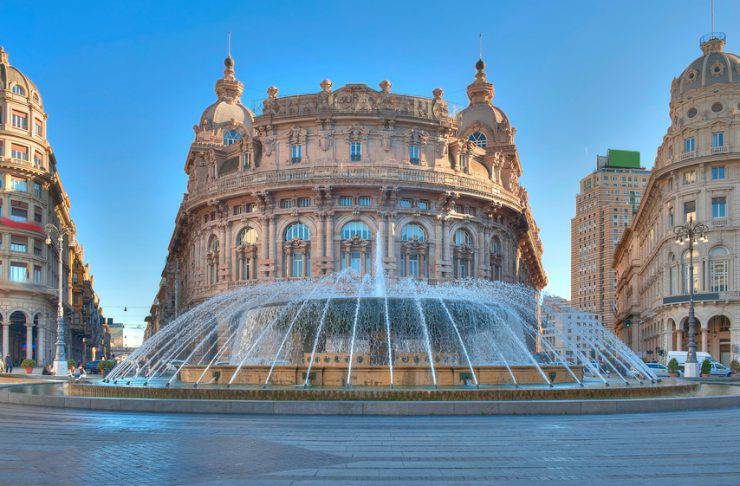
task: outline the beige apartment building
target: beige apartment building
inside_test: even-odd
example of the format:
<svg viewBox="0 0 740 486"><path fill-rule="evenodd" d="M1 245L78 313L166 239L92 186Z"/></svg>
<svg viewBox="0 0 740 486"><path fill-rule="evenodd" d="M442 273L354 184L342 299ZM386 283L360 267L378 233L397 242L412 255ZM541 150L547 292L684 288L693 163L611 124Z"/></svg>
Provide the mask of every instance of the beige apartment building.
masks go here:
<svg viewBox="0 0 740 486"><path fill-rule="evenodd" d="M740 248L740 206L737 201L740 176L740 80L740 57L724 50L725 36L719 32L703 37L700 43L702 55L693 61L671 83L669 112L671 123L657 152L654 167L637 214L616 250L614 265L618 275L617 296L618 313L616 330L624 341L645 357L658 358L673 350L686 350L688 339L689 292L692 285L695 292L698 350L710 353L715 360L728 364L734 359L740 360L740 272L738 268L738 252ZM708 226L707 241L698 241L693 252L694 280L690 282L688 245L677 243L674 229L689 222Z"/></svg>
<svg viewBox="0 0 740 486"><path fill-rule="evenodd" d="M595 314L605 328L613 329L615 320L614 301L616 282L615 272L612 268L614 250L623 232L629 225L639 204L650 173L640 165L640 152L609 149L606 156L597 156L597 169L580 181L580 190L576 197L576 215L571 221L571 304L581 310Z"/></svg>
<svg viewBox="0 0 740 486"><path fill-rule="evenodd" d="M93 288L93 279L88 265L84 264L84 251L75 239L76 229L70 215L70 200L61 183L54 153L47 139L47 117L40 92L34 83L18 69L10 64L8 53L0 47L0 329L0 346L3 356L9 356L17 363L26 358L34 359L39 366L52 362L57 331L57 289L61 278L63 288L63 302L66 325L67 356L78 361L88 359L104 347L105 331L102 325L102 310ZM52 237L52 245L47 247L45 227L48 223L66 229L72 237L64 240L62 255L62 276L58 274L58 254L57 239Z"/></svg>
<svg viewBox="0 0 740 486"><path fill-rule="evenodd" d="M312 278L349 268L360 274L373 273L378 253L389 278L416 278L433 282L472 277L521 283L540 289L546 284L539 231L531 215L526 190L518 183L523 170L514 140L516 131L504 112L492 104L494 86L486 77L484 61L476 62L474 79L466 90L471 103L456 116L451 115L442 89L434 89L430 98L393 93L390 81L383 80L377 90L360 83L334 88L330 80L321 81L316 92L279 98L277 87L268 87L261 114L255 115L241 103L243 84L235 78L234 61L229 56L223 78L216 82L217 101L202 113L184 168L189 177L187 191L179 209L160 288L148 319L146 338L186 309L229 289L264 281Z"/></svg>

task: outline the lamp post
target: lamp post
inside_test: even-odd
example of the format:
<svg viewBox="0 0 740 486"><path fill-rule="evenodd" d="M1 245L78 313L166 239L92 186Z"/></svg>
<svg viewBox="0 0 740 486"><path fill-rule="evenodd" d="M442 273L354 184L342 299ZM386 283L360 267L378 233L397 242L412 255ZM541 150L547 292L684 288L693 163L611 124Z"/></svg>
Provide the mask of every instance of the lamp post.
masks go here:
<svg viewBox="0 0 740 486"><path fill-rule="evenodd" d="M693 251L695 243L708 241L706 235L709 229L706 225L689 220L685 225L678 226L673 229L676 236L676 242L681 245L688 241L689 263L689 277L688 281L689 291L688 341L688 348L684 371L684 377L698 377L700 368L696 356L696 322L694 304L694 280Z"/></svg>
<svg viewBox="0 0 740 486"><path fill-rule="evenodd" d="M60 229L50 223L45 226L45 231L47 235L46 244L51 246L52 242L52 238L56 233L57 241L58 263L58 294L57 317L57 337L55 347L54 367L56 376L67 376L67 361L64 338L64 328L63 305L62 295L63 291L62 274L62 263L64 238L66 235L69 242L70 234L67 228L63 227Z"/></svg>

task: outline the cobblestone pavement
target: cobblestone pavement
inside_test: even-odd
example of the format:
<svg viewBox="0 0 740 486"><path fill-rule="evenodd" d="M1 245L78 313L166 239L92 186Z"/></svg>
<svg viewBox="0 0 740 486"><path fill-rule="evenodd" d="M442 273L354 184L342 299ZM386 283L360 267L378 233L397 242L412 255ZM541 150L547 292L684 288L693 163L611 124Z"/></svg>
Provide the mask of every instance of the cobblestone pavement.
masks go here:
<svg viewBox="0 0 740 486"><path fill-rule="evenodd" d="M405 417L296 416L243 416L118 413L0 405L0 484L290 484L306 482L425 484L432 482L494 482L510 480L528 484L548 482L686 484L740 484L740 409L644 414L569 416Z"/></svg>

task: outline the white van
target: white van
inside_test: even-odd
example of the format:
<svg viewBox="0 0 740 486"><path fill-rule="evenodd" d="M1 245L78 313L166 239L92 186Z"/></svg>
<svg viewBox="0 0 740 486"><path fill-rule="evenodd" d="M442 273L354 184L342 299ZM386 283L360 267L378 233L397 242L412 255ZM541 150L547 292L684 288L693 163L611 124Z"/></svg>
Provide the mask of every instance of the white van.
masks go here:
<svg viewBox="0 0 740 486"><path fill-rule="evenodd" d="M679 366L683 367L686 361L688 353L687 351L669 351L666 357L666 366L671 360L671 359L675 358ZM696 351L696 355L697 361L700 365L704 360L714 361L712 357L709 353Z"/></svg>

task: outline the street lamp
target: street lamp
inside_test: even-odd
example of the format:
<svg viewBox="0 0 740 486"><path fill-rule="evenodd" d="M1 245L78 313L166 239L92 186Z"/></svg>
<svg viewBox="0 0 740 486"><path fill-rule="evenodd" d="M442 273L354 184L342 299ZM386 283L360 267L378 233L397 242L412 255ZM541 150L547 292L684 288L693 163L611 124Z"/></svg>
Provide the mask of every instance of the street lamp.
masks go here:
<svg viewBox="0 0 740 486"><path fill-rule="evenodd" d="M57 337L55 347L54 367L56 376L67 376L67 362L64 338L63 302L62 297L63 290L62 277L63 241L66 235L69 243L70 235L68 228L64 227L60 229L50 223L45 226L46 240L46 244L51 246L52 242L52 237L56 234L57 240L58 262L58 295L57 318Z"/></svg>
<svg viewBox="0 0 740 486"><path fill-rule="evenodd" d="M676 242L681 245L688 242L689 261L689 276L688 283L689 287L688 346L687 358L685 364L684 377L699 377L699 367L696 356L696 322L694 304L694 282L693 251L695 243L708 241L706 234L710 230L707 226L701 223L694 223L691 219L684 225L678 226L673 229L676 236Z"/></svg>

